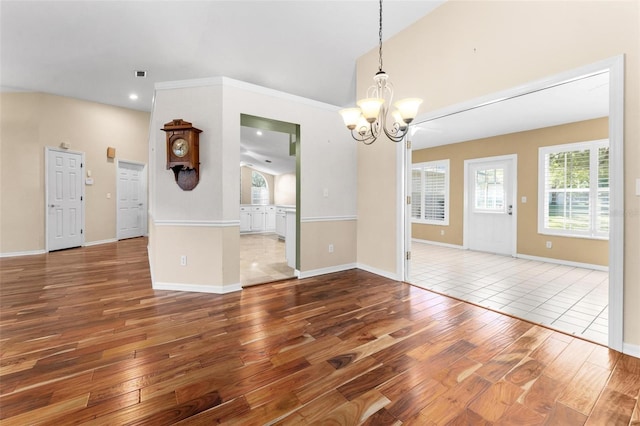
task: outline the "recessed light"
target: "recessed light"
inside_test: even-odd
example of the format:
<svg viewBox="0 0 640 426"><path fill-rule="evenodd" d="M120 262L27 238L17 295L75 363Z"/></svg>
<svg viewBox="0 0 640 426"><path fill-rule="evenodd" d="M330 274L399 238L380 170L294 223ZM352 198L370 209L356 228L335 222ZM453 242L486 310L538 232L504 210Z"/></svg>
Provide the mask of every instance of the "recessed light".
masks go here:
<svg viewBox="0 0 640 426"><path fill-rule="evenodd" d="M129 95L129 99L132 100L136 100L138 99L138 95L134 93L133 93Z"/></svg>
<svg viewBox="0 0 640 426"><path fill-rule="evenodd" d="M261 136L263 134L262 131L258 130L257 132L256 130L256 134L259 136Z"/></svg>

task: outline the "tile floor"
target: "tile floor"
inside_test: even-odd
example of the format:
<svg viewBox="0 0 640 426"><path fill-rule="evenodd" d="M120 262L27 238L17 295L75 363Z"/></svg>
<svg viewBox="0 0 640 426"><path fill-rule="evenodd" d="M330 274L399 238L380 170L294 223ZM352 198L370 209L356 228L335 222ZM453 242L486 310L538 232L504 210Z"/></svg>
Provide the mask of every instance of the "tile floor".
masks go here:
<svg viewBox="0 0 640 426"><path fill-rule="evenodd" d="M279 240L275 233L266 233L262 234L240 234L240 281L242 286L246 286L264 283L294 277L294 270L287 265L285 254L285 244L283 240Z"/></svg>
<svg viewBox="0 0 640 426"><path fill-rule="evenodd" d="M606 272L497 255L445 247L418 242L412 242L411 283L423 287L527 320L598 343L606 345L608 340L608 273Z"/></svg>

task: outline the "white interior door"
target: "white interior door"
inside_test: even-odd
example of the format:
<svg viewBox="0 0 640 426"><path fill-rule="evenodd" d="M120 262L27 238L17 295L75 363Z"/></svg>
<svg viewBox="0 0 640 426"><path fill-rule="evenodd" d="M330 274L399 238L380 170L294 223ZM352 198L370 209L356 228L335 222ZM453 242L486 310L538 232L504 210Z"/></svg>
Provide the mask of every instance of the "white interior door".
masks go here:
<svg viewBox="0 0 640 426"><path fill-rule="evenodd" d="M468 249L508 255L515 255L516 211L514 203L516 186L515 181L516 160L514 156L472 160L465 161L466 175L466 224L464 233L465 245Z"/></svg>
<svg viewBox="0 0 640 426"><path fill-rule="evenodd" d="M118 226L117 233L117 239L124 239L142 236L146 234L146 181L144 177L144 165L132 162L118 161L117 208L117 222Z"/></svg>
<svg viewBox="0 0 640 426"><path fill-rule="evenodd" d="M46 185L47 235L47 250L50 251L80 246L84 243L83 228L84 207L83 194L83 154L47 148L46 153L47 163Z"/></svg>

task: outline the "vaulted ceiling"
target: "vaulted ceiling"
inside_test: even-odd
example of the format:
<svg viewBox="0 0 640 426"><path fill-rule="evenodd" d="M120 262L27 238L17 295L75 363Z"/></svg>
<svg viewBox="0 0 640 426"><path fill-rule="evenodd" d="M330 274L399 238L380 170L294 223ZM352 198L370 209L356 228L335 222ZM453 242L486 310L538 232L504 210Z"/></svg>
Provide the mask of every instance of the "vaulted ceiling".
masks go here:
<svg viewBox="0 0 640 426"><path fill-rule="evenodd" d="M154 82L224 76L339 106L355 102L355 59L378 45L378 2L369 0L351 1L243 1L99 1L87 0L65 1L4 1L0 2L0 85L3 90L39 91L141 110L151 110ZM416 1L386 0L383 11L384 39L388 38L427 14L445 0ZM135 78L135 70L147 71L147 78ZM128 98L133 92L139 96L134 102Z"/></svg>

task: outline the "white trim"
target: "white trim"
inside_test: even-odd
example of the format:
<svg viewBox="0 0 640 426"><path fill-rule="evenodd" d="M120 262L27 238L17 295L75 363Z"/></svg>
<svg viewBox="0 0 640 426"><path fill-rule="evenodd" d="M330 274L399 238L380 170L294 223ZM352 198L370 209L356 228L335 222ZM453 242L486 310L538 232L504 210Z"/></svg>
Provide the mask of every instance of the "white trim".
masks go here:
<svg viewBox="0 0 640 426"><path fill-rule="evenodd" d="M85 180L86 160L84 152L70 150L47 146L44 146L44 161L45 165L44 169L45 191L45 202L44 206L45 224L45 252L49 252L49 209L48 211L49 202L48 198L49 192L49 160L48 162L49 152L61 152L79 155L81 156L81 170L82 174L81 179L81 193L82 201L81 205L82 209L81 216L81 246L85 245L86 229L85 223L86 205Z"/></svg>
<svg viewBox="0 0 640 426"><path fill-rule="evenodd" d="M404 280L410 272L409 264L406 256L408 240L406 235L410 227L407 223L406 217L408 204L406 204L407 196L407 186L406 182L408 170L407 169L407 138L405 137L401 142L395 143L396 149L395 168L400 171L400 179L396 179L396 192L397 196L396 201L396 242L396 268L395 275L390 279L399 280ZM390 276L370 270L372 272L389 278ZM382 143L394 143L384 139Z"/></svg>
<svg viewBox="0 0 640 426"><path fill-rule="evenodd" d="M468 236L470 227L468 218L471 208L468 203L469 191L468 185L469 177L469 168L471 164L498 162L511 161L512 166L510 171L511 175L512 189L512 221L511 225L512 239L511 244L512 246L510 255L515 256L517 249L517 233L518 205L517 201L518 197L518 183L517 179L518 169L518 158L517 154L509 154L505 155L477 158L464 160L463 185L463 248L468 249L469 247Z"/></svg>
<svg viewBox="0 0 640 426"><path fill-rule="evenodd" d="M85 242L82 247L86 247L100 245L104 244L113 243L117 242L118 240L114 238L115 239L97 240L98 241Z"/></svg>
<svg viewBox="0 0 640 426"><path fill-rule="evenodd" d="M128 160L121 160L116 157L116 232L116 240L122 239L119 233L119 214L120 208L119 183L119 179L120 163L130 164L136 166L142 167L142 192L144 197L143 210L143 217L142 236L148 235L148 217L149 205L148 196L149 192L148 179L148 169L146 164L140 162Z"/></svg>
<svg viewBox="0 0 640 426"><path fill-rule="evenodd" d="M300 219L300 223L316 222L320 222L341 221L353 221L357 220L357 216L323 216L319 217L305 217Z"/></svg>
<svg viewBox="0 0 640 426"><path fill-rule="evenodd" d="M307 278L338 272L340 272L357 268L356 263L347 264L339 265L312 270L306 271L298 271L297 277L301 279Z"/></svg>
<svg viewBox="0 0 640 426"><path fill-rule="evenodd" d="M27 256L34 255L38 255L48 253L44 250L32 250L30 251L10 252L4 253L0 253L0 258L9 257Z"/></svg>
<svg viewBox="0 0 640 426"><path fill-rule="evenodd" d="M357 263L355 267L374 274L390 279L396 281L402 281L402 279L396 274L386 271L381 270L371 266L359 263Z"/></svg>
<svg viewBox="0 0 640 426"><path fill-rule="evenodd" d="M221 220L217 221L201 220L154 220L154 225L157 226L196 227L229 227L240 226L240 220Z"/></svg>
<svg viewBox="0 0 640 426"><path fill-rule="evenodd" d="M640 345L636 345L623 342L623 346L622 353L631 356L638 358L640 358Z"/></svg>
<svg viewBox="0 0 640 426"><path fill-rule="evenodd" d="M198 285L192 284L176 283L154 282L151 287L155 290L177 291L190 292L207 293L220 294L225 294L242 290L240 283L225 285Z"/></svg>
<svg viewBox="0 0 640 426"><path fill-rule="evenodd" d="M435 241L412 238L413 242L431 245L444 247L458 249L464 249L464 246L452 244L440 242Z"/></svg>
<svg viewBox="0 0 640 426"><path fill-rule="evenodd" d="M608 272L610 268L601 265L577 262L561 259L550 258L516 253L514 257L523 259L528 260L538 261L548 263L568 266L589 269L606 272Z"/></svg>
<svg viewBox="0 0 640 426"><path fill-rule="evenodd" d="M610 215L609 254L609 347L620 352L623 348L624 311L624 172L624 56L620 55L605 61L600 66L609 68L610 82L609 133L609 151Z"/></svg>
<svg viewBox="0 0 640 426"><path fill-rule="evenodd" d="M208 86L223 86L232 87L251 92L284 100L298 103L334 112L338 111L340 107L311 99L264 87L223 76L185 80L180 80L155 83L155 91Z"/></svg>

